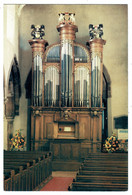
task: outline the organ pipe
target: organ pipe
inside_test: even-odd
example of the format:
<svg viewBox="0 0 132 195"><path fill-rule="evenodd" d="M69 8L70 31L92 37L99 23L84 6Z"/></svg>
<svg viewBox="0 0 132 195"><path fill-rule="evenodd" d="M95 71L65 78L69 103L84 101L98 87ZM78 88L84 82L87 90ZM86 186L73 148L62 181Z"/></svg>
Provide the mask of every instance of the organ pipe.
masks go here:
<svg viewBox="0 0 132 195"><path fill-rule="evenodd" d="M33 77L33 105L36 106L42 106L42 58L38 55L37 54L34 58L34 62Z"/></svg>
<svg viewBox="0 0 132 195"><path fill-rule="evenodd" d="M43 74L42 72L43 56L45 49L46 45L48 44L47 41L42 39L41 35L40 34L40 38L38 38L34 37L33 40L29 40L29 44L31 45L32 51L32 56L33 60L32 67L32 105L35 106L42 106L42 99L43 83ZM41 34L41 30L38 32ZM40 28L41 29L42 25Z"/></svg>
<svg viewBox="0 0 132 195"><path fill-rule="evenodd" d="M46 89L44 94L45 96L44 95L45 102L45 106L58 106L59 102L59 74L57 68L53 66L48 67L45 71L45 80L44 84L45 88Z"/></svg>
<svg viewBox="0 0 132 195"><path fill-rule="evenodd" d="M100 63L100 58L97 56L96 55L92 61L92 74L91 74L92 76L91 81L92 79L92 84L91 88L93 89L91 89L92 95L91 93L92 99L92 106L95 107L100 107L100 102L101 90L101 86L100 88L101 84L101 78Z"/></svg>
<svg viewBox="0 0 132 195"><path fill-rule="evenodd" d="M89 26L89 33L90 39L87 43L88 47L89 47L91 55L91 106L94 107L102 107L102 91L103 81L102 77L103 63L103 45L105 45L106 41L102 39L103 31L103 25L101 24L94 26L91 23Z"/></svg>
<svg viewBox="0 0 132 195"><path fill-rule="evenodd" d="M65 107L72 106L72 43L71 45L70 41L67 40L63 42L62 41L61 58L61 98L62 106L67 106Z"/></svg>
<svg viewBox="0 0 132 195"><path fill-rule="evenodd" d="M75 91L74 96L74 106L79 107L89 107L89 95L90 97L89 90L89 81L90 77L89 76L89 72L88 68L81 66L79 67L77 67L75 71L75 76L74 83L75 87L74 88Z"/></svg>

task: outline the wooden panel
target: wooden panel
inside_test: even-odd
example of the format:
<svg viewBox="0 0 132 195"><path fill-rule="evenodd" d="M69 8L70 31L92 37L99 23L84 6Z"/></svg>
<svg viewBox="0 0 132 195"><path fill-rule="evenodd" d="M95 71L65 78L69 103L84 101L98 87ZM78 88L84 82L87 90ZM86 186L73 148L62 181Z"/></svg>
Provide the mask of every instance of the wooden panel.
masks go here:
<svg viewBox="0 0 132 195"><path fill-rule="evenodd" d="M81 139L85 139L85 135L86 123L82 122L80 122L79 125L79 138Z"/></svg>
<svg viewBox="0 0 132 195"><path fill-rule="evenodd" d="M90 140L90 126L91 128L90 121L90 116L88 115L81 115L79 118L79 138L82 139L86 139Z"/></svg>
<svg viewBox="0 0 132 195"><path fill-rule="evenodd" d="M53 136L55 138L57 138L58 132L58 123L54 123L54 127Z"/></svg>
<svg viewBox="0 0 132 195"><path fill-rule="evenodd" d="M71 144L61 144L61 158L66 159L71 159Z"/></svg>
<svg viewBox="0 0 132 195"><path fill-rule="evenodd" d="M53 156L55 159L59 159L60 157L60 144L53 144Z"/></svg>
<svg viewBox="0 0 132 195"><path fill-rule="evenodd" d="M90 140L90 117L88 115L86 118L86 125L85 134L85 138L88 140Z"/></svg>
<svg viewBox="0 0 132 195"><path fill-rule="evenodd" d="M35 129L35 140L38 140L39 139L40 129L40 117L38 116L36 116L36 120Z"/></svg>
<svg viewBox="0 0 132 195"><path fill-rule="evenodd" d="M43 125L44 127L43 123L44 119L43 121L43 116L41 116L41 123L40 136L41 141L44 137L43 136L43 130L44 132Z"/></svg>
<svg viewBox="0 0 132 195"><path fill-rule="evenodd" d="M53 138L53 123L47 123L46 126L46 130L47 138Z"/></svg>
<svg viewBox="0 0 132 195"><path fill-rule="evenodd" d="M88 149L86 148L81 148L81 158L86 158L88 155Z"/></svg>
<svg viewBox="0 0 132 195"><path fill-rule="evenodd" d="M45 136L45 138L53 138L51 137L46 137L48 136L47 132L48 133L47 129L47 125L48 123L52 123L53 125L53 115L44 115L44 133L43 133ZM53 133L52 134L53 136Z"/></svg>
<svg viewBox="0 0 132 195"><path fill-rule="evenodd" d="M97 141L97 133L98 129L97 131L98 125L98 118L96 117L94 117L93 122L94 123L93 126L93 141Z"/></svg>
<svg viewBox="0 0 132 195"><path fill-rule="evenodd" d="M72 158L75 159L79 159L80 155L80 144L72 144Z"/></svg>
<svg viewBox="0 0 132 195"><path fill-rule="evenodd" d="M79 124L77 122L75 125L75 137L78 138L79 138Z"/></svg>

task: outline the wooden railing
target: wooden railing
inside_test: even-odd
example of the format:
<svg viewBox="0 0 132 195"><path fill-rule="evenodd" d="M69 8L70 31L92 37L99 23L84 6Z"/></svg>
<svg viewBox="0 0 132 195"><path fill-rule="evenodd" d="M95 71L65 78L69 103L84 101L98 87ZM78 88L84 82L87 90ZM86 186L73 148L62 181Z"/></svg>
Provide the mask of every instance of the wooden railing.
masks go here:
<svg viewBox="0 0 132 195"><path fill-rule="evenodd" d="M36 151L24 152L20 152L4 151L4 190L7 191L33 191L37 189L47 178L51 176L52 172L52 165L51 152L42 152Z"/></svg>

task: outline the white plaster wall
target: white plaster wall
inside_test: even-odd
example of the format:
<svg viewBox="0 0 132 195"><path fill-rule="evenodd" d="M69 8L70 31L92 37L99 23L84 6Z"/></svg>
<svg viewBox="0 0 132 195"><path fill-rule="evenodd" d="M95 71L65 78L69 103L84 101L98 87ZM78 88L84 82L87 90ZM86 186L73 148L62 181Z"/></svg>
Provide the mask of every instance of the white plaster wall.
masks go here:
<svg viewBox="0 0 132 195"><path fill-rule="evenodd" d="M19 57L19 22L18 9L18 5L4 5L3 11L4 13L4 20L3 25L4 31L3 35L4 41L4 54L3 59L4 65L3 63L4 71L4 81L5 79L4 86L4 92L5 98L4 96L5 101L8 94L8 83L11 69L14 57L15 55L17 60L19 68L20 68ZM21 124L26 124L22 122L22 116L26 113L23 113L23 110L21 110L22 105L21 102L22 97L21 96L20 103L20 108L19 112L20 114L14 118L14 128L13 126L14 132L11 133L14 133L16 129L22 128L26 129L24 125ZM3 126L4 134L3 132L4 139L4 149L7 149L7 121L5 115L4 118ZM26 132L25 130L24 134ZM26 105L26 102L25 103Z"/></svg>

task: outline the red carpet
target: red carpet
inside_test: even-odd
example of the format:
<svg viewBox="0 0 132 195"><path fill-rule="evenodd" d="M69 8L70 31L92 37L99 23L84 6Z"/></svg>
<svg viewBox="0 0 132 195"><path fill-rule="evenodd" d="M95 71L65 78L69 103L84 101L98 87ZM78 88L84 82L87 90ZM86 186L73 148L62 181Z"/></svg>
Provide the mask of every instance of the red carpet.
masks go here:
<svg viewBox="0 0 132 195"><path fill-rule="evenodd" d="M49 181L40 191L68 191L68 186L72 183L73 179L72 177L55 177Z"/></svg>

